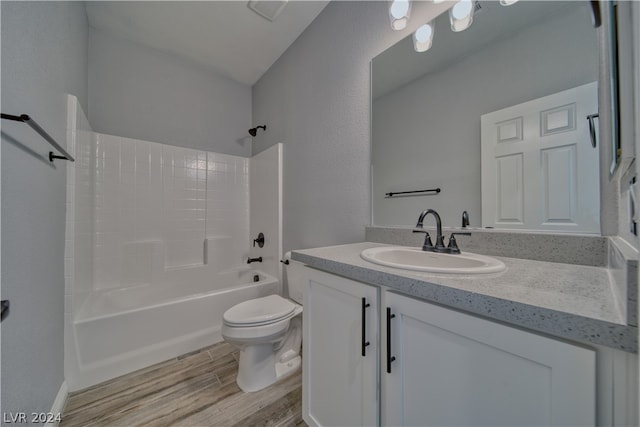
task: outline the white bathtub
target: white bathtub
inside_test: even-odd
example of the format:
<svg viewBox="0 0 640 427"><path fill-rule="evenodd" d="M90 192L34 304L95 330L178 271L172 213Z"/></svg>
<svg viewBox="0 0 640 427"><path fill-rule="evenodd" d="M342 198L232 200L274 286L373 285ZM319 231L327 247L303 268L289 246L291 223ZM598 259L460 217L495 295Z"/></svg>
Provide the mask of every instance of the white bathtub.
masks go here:
<svg viewBox="0 0 640 427"><path fill-rule="evenodd" d="M237 283L222 283L215 286L222 289L206 291L210 284L187 284L145 285L96 293L89 296L73 321L73 339L75 343L77 372L66 373L70 391L78 390L115 377L223 340L220 333L223 312L239 302L279 292L279 283L276 278L257 271L246 271L238 276ZM261 279L257 282L253 282L255 274Z"/></svg>

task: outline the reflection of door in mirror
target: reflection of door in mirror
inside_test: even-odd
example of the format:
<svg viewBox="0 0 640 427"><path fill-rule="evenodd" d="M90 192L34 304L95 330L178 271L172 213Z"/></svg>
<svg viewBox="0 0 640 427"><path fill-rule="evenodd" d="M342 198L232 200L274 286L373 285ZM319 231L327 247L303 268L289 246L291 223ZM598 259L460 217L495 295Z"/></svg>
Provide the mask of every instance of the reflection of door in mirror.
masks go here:
<svg viewBox="0 0 640 427"><path fill-rule="evenodd" d="M484 227L588 233L599 234L599 195L597 189L599 181L598 150L592 146L588 126L587 116L598 111L597 82L591 83L482 115L481 121L482 219Z"/></svg>

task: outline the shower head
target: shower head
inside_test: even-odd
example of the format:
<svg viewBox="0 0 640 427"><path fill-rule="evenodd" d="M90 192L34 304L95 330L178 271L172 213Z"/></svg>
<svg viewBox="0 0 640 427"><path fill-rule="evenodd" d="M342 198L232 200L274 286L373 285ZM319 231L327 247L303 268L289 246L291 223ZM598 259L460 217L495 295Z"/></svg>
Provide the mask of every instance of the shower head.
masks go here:
<svg viewBox="0 0 640 427"><path fill-rule="evenodd" d="M261 125L254 128L249 129L248 132L252 137L255 137L257 133L257 129L261 128L266 131L266 125Z"/></svg>

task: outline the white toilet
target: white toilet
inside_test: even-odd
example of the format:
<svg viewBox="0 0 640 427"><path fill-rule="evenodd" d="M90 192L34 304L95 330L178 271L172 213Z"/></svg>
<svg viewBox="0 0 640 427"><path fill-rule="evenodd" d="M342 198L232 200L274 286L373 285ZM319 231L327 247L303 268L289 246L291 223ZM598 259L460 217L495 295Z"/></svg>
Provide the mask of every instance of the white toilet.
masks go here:
<svg viewBox="0 0 640 427"><path fill-rule="evenodd" d="M222 337L240 350L237 384L245 392L257 391L269 386L278 380L297 371L301 367L302 315L303 281L302 264L289 260L288 252L285 258L289 262L285 268L288 280L289 297L291 300L275 295L245 301L234 306L225 312L223 316Z"/></svg>

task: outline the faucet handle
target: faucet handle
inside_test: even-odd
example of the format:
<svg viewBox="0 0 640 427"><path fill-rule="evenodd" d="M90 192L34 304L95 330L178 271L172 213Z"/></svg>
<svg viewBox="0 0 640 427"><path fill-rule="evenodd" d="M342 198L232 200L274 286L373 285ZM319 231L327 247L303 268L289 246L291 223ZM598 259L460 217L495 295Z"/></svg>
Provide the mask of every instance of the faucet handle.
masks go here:
<svg viewBox="0 0 640 427"><path fill-rule="evenodd" d="M253 247L255 247L257 242L258 245L260 249L261 248L264 246L265 242L265 238L263 233L261 231L258 236L258 238L253 240Z"/></svg>
<svg viewBox="0 0 640 427"><path fill-rule="evenodd" d="M431 238L429 234L426 230L418 230L414 229L412 233L421 233L425 234L425 239L422 248L423 251L434 251L433 242L432 244Z"/></svg>
<svg viewBox="0 0 640 427"><path fill-rule="evenodd" d="M465 227L469 226L469 215L467 211L465 209L462 214L462 228L467 228Z"/></svg>
<svg viewBox="0 0 640 427"><path fill-rule="evenodd" d="M452 254L460 254L461 252L458 246L457 247L457 242L455 238L455 235L466 235L470 236L472 234L469 232L457 232L455 233L451 233L450 237L449 238L449 242L447 247L447 251Z"/></svg>

